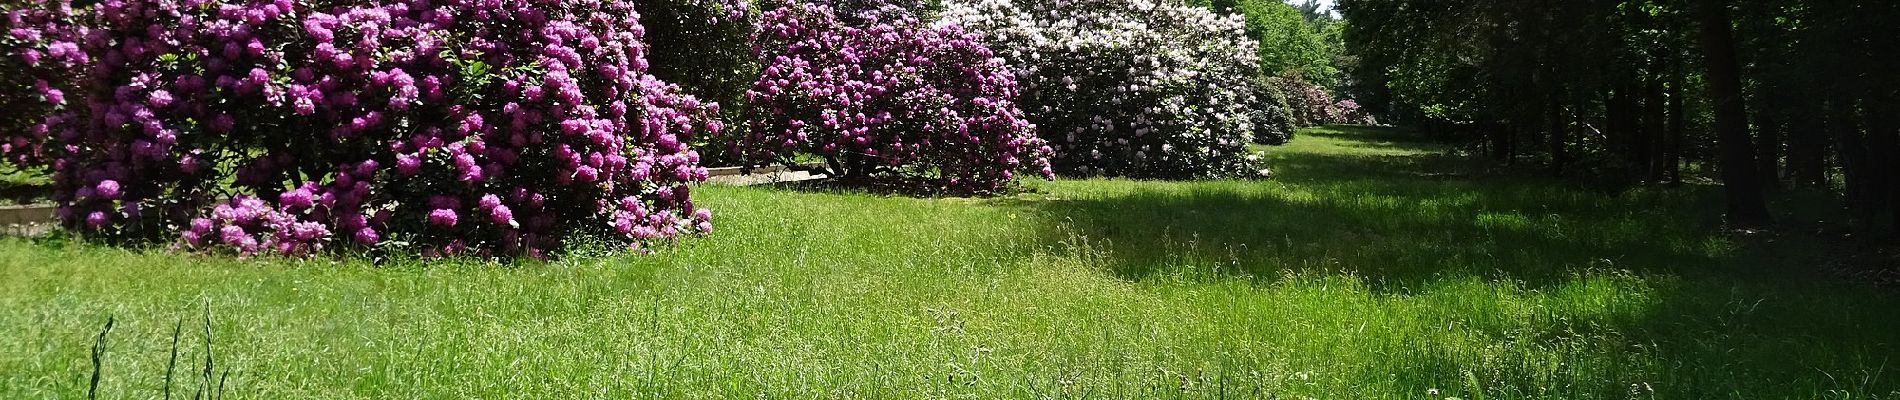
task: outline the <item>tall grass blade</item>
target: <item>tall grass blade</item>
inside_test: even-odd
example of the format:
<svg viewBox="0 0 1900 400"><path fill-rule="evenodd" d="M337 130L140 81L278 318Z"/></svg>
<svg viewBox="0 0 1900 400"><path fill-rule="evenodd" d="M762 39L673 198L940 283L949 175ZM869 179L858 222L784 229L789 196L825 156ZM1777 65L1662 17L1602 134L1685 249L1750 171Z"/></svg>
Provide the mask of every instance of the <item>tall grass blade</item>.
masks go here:
<svg viewBox="0 0 1900 400"><path fill-rule="evenodd" d="M88 399L97 399L97 391L100 380L102 376L103 358L106 348L108 335L113 328L116 321L114 317L109 316L108 321L97 337L91 355L91 360L93 367L93 371L90 378L90 384L88 392Z"/></svg>

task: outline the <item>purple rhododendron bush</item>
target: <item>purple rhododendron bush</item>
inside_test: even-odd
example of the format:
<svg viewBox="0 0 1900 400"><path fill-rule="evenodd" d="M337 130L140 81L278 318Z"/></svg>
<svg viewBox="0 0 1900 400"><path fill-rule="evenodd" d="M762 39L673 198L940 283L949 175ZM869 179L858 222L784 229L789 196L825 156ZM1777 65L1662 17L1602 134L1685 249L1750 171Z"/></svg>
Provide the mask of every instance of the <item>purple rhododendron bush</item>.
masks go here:
<svg viewBox="0 0 1900 400"><path fill-rule="evenodd" d="M735 143L751 162L795 163L802 156L815 156L825 161L825 172L838 179L896 180L934 192L962 194L988 194L1004 189L1024 170L1052 177L1048 158L1053 150L1035 136L1035 127L1014 102L1019 90L1012 71L975 35L954 27L933 27L895 11L860 20L844 20L828 6L796 3L764 13L755 47L765 67L748 95L753 113L751 133Z"/></svg>
<svg viewBox="0 0 1900 400"><path fill-rule="evenodd" d="M45 1L7 9L5 56L33 77L25 90L6 89L10 114L15 102L33 102L25 128L4 127L11 161L46 169L55 176L60 217L67 227L95 238L169 241L185 248L256 254L305 255L336 248L376 248L429 255L542 256L582 237L637 248L679 236L710 231L710 211L694 206L687 184L708 176L688 142L695 136L720 132L716 104L703 103L648 74L643 28L633 2L621 0L434 0L353 2L200 0L106 0L82 9Z"/></svg>
<svg viewBox="0 0 1900 400"><path fill-rule="evenodd" d="M71 8L64 3L9 6L0 4L0 12L4 12L4 19L0 19L0 72L0 105L0 154L10 166L32 168L46 166L47 146L53 134L46 123L57 107L68 102L71 95L61 88L53 86L53 82L67 82L91 59L76 46L80 32L66 28L73 26ZM60 120L55 119L53 125L61 125Z"/></svg>

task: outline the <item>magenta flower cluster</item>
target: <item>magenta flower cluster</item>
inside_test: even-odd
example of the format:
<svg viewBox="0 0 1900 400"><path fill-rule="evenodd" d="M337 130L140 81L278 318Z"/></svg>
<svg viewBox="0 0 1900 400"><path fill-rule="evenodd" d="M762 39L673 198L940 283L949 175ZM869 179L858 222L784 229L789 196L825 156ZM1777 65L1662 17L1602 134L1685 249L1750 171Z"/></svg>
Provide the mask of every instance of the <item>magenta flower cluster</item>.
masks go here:
<svg viewBox="0 0 1900 400"><path fill-rule="evenodd" d="M83 104L68 87L55 85L83 72L90 61L89 55L79 50L77 44L87 32L75 28L73 9L68 1L33 0L0 5L0 72L0 107L0 157L14 166L42 166L50 164L50 154L58 150L54 139L61 135L75 117L68 109Z"/></svg>
<svg viewBox="0 0 1900 400"><path fill-rule="evenodd" d="M195 247L226 247L245 254L269 252L286 255L307 255L324 249L326 238L333 236L329 225L301 218L298 209L309 209L309 205L293 207L275 205L262 199L240 194L228 202L216 204L207 215L192 219L180 234L183 245ZM365 227L358 233L371 235L370 245L380 240L373 229ZM309 191L301 189L286 194L301 193L305 202L309 202ZM386 211L377 217L386 221L391 216Z"/></svg>
<svg viewBox="0 0 1900 400"><path fill-rule="evenodd" d="M305 0L105 0L81 12L66 11L74 23L43 34L34 48L7 42L9 54L41 49L40 64L56 60L82 71L47 85L40 93L64 92L68 106L40 116L51 152L39 163L55 173L59 214L70 227L100 236L134 239L175 235L184 248L299 255L347 244L442 255L542 256L581 236L635 247L711 229L708 212L695 206L688 185L708 176L689 144L695 136L719 132L718 105L701 102L649 74L640 15L629 0L404 0L336 3Z"/></svg>
<svg viewBox="0 0 1900 400"><path fill-rule="evenodd" d="M1048 177L1054 176L1048 160L1053 150L1035 135L1035 127L1015 104L1019 89L1011 70L975 35L954 27L932 27L902 15L885 20L870 18L855 23L841 19L830 7L814 4L788 6L764 12L754 49L763 61L763 71L746 95L754 112L751 133L738 143L747 160L792 163L809 154L825 159L827 173L839 178L891 178L925 184L938 191L963 194L993 193L1015 181L1017 171L1030 171Z"/></svg>

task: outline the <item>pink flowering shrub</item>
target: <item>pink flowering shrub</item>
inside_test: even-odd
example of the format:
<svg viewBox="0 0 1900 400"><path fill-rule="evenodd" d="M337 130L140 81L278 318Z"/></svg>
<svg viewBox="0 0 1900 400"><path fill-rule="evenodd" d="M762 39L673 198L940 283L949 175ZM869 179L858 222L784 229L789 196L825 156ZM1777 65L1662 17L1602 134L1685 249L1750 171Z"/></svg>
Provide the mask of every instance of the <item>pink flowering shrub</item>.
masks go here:
<svg viewBox="0 0 1900 400"><path fill-rule="evenodd" d="M1341 123L1355 124L1376 125L1377 123L1373 116L1366 112L1355 100L1349 99L1342 99L1335 103L1332 108L1332 113L1340 118Z"/></svg>
<svg viewBox="0 0 1900 400"><path fill-rule="evenodd" d="M43 45L77 55L80 73L48 86L86 99L43 116L52 134L43 164L55 173L60 216L70 228L98 237L129 239L174 237L185 248L300 255L342 246L389 247L432 255L542 255L577 237L601 238L632 247L711 229L709 211L694 206L687 184L707 177L689 143L695 135L719 132L716 104L702 103L649 74L640 15L627 0L424 0L332 3L303 0L106 0L68 15L76 23Z"/></svg>
<svg viewBox="0 0 1900 400"><path fill-rule="evenodd" d="M83 72L91 59L75 45L85 32L74 28L72 8L68 2L35 1L0 6L0 52L0 85L0 140L0 156L11 166L32 169L43 169L49 166L49 154L56 149L47 148L75 116L71 111L75 105L84 105L83 94L58 85Z"/></svg>
<svg viewBox="0 0 1900 400"><path fill-rule="evenodd" d="M1360 124L1372 122L1370 116L1365 113L1356 102L1350 99L1337 99L1320 86L1309 82L1296 75L1287 75L1267 79L1270 86L1285 98L1291 111L1294 123L1300 126L1313 126L1331 124Z"/></svg>
<svg viewBox="0 0 1900 400"><path fill-rule="evenodd" d="M904 17L890 21L866 20L866 27L840 21L829 7L810 4L788 6L765 12L755 50L766 65L747 96L754 111L751 134L738 142L749 161L793 163L803 154L824 158L826 173L841 180L887 178L922 184L931 190L970 194L994 193L1016 179L1016 171L1029 170L1051 177L1050 148L1034 135L1035 128L1014 103L1018 90L1013 74L976 36L953 27L934 28Z"/></svg>

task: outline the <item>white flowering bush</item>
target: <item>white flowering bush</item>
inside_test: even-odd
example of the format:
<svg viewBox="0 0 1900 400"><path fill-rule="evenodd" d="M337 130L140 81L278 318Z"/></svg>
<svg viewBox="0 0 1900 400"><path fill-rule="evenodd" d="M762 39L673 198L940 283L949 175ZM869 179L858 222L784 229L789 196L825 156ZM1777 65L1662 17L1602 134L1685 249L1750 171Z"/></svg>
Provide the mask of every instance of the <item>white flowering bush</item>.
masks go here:
<svg viewBox="0 0 1900 400"><path fill-rule="evenodd" d="M1266 173L1246 146L1260 128L1258 124L1273 117L1255 112L1274 104L1258 100L1256 42L1245 35L1242 17L1168 1L1136 0L945 0L939 23L982 33L999 54L1010 60L1024 91L1020 104L1055 150L1054 167L1061 174L1173 179L1229 177L1263 177Z"/></svg>

